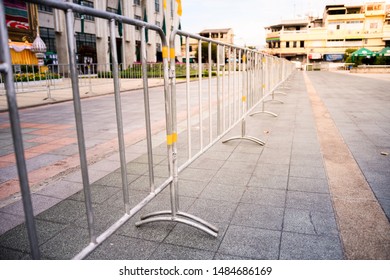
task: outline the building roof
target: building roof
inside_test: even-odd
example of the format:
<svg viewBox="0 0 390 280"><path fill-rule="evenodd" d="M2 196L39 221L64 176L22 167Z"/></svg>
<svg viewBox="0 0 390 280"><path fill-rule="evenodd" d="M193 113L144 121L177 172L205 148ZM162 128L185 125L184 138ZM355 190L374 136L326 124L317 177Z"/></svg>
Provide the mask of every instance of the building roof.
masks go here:
<svg viewBox="0 0 390 280"><path fill-rule="evenodd" d="M231 30L233 29L231 28L227 28L223 29L206 29L200 32L201 33L227 33Z"/></svg>

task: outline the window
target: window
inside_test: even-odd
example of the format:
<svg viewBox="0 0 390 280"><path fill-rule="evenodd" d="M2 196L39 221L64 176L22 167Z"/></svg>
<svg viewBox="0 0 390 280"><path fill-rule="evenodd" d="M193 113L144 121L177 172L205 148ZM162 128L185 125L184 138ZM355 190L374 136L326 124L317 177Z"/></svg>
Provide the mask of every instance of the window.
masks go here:
<svg viewBox="0 0 390 280"><path fill-rule="evenodd" d="M297 42L295 40L293 43L293 48L296 48L297 46Z"/></svg>
<svg viewBox="0 0 390 280"><path fill-rule="evenodd" d="M93 2L82 0L73 0L74 3L84 6L88 7L93 8L94 6ZM83 15L83 18L87 20L94 21L94 17L90 15ZM75 18L81 18L81 14L77 13L75 13Z"/></svg>
<svg viewBox="0 0 390 280"><path fill-rule="evenodd" d="M133 0L133 4L136 5L140 6L140 0Z"/></svg>
<svg viewBox="0 0 390 280"><path fill-rule="evenodd" d="M371 22L370 25L370 29L377 29L378 27L378 23L376 22Z"/></svg>
<svg viewBox="0 0 390 280"><path fill-rule="evenodd" d="M160 12L160 0L155 0L155 12L158 13Z"/></svg>
<svg viewBox="0 0 390 280"><path fill-rule="evenodd" d="M45 43L46 44L47 52L56 52L55 36L55 32L54 29L41 27L39 28L40 36Z"/></svg>
<svg viewBox="0 0 390 280"><path fill-rule="evenodd" d="M158 21L156 21L155 24L156 26L161 27L161 23Z"/></svg>
<svg viewBox="0 0 390 280"><path fill-rule="evenodd" d="M138 20L142 20L141 16L136 15L135 14L134 19ZM135 26L135 30L140 30L140 27L139 26Z"/></svg>
<svg viewBox="0 0 390 280"><path fill-rule="evenodd" d="M53 12L53 8L45 5L40 4L39 3L38 8L39 11L48 12L52 13Z"/></svg>
<svg viewBox="0 0 390 280"><path fill-rule="evenodd" d="M76 39L76 48L77 50L79 63L85 63L84 61L84 57L92 58L92 62L95 63L97 62L96 45L96 38L95 34L91 34L81 33L77 32L75 37Z"/></svg>
<svg viewBox="0 0 390 280"><path fill-rule="evenodd" d="M304 41L300 41L300 47L303 48L304 48Z"/></svg>
<svg viewBox="0 0 390 280"><path fill-rule="evenodd" d="M106 11L109 12L117 14L118 10L114 8L108 7L107 6Z"/></svg>
<svg viewBox="0 0 390 280"><path fill-rule="evenodd" d="M286 44L286 48L289 48L290 46L290 42L287 41Z"/></svg>

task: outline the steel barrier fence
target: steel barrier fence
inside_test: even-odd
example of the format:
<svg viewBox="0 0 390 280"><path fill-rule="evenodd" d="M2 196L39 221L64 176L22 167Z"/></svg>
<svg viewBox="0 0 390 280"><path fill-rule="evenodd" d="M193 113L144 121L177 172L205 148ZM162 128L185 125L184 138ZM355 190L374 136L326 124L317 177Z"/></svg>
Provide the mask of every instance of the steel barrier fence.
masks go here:
<svg viewBox="0 0 390 280"><path fill-rule="evenodd" d="M220 140L235 126L241 123L242 135L225 140L244 139L263 145L264 141L245 134L245 120L257 105L265 101L293 70L293 65L282 60L256 51L219 42L179 30L173 30L170 39L170 49L163 30L158 26L112 13L67 2L50 0L27 0L26 2L40 4L64 11L66 18L67 45L70 61L69 68L73 96L74 114L75 118L84 196L89 236L89 244L76 255L73 259L83 259L88 255L167 187L170 186L171 209L155 212L142 217L136 226L155 221L175 221L200 229L216 237L219 229L200 218L180 211L178 195L178 177L180 172L215 143ZM97 235L94 211L92 203L81 106L79 86L79 73L77 69L73 19L75 13L89 15L109 21L112 68L112 80L114 88L115 107L119 150L124 212L122 216L101 234ZM119 70L116 48L115 21L140 27L141 41L141 58L145 114L145 123L150 193L134 206L130 206L128 185L123 123L119 82ZM146 52L145 28L155 31L161 39L162 44L166 134L168 165L168 175L160 185L155 186L152 148ZM16 101L16 93L8 44L8 34L6 29L3 3L0 0L0 71L4 77L8 107L26 223L32 258L39 259L40 255L24 153L20 121ZM175 36L183 36L187 38L186 51L187 143L187 158L179 167L177 146L178 134L176 94ZM189 37L199 40L199 51L197 111L199 131L199 140L197 152L193 155L192 131L192 116L193 104L190 91ZM201 46L202 42L208 42L208 56L207 99L203 93L203 77ZM217 61L216 78L212 80L212 44L217 45ZM225 55L229 57L225 64Z"/></svg>

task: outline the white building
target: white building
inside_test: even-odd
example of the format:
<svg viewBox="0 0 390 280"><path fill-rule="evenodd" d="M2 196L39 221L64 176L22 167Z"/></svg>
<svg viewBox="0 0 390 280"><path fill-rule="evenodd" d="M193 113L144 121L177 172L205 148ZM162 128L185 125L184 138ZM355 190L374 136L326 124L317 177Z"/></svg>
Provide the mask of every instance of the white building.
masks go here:
<svg viewBox="0 0 390 280"><path fill-rule="evenodd" d="M118 8L121 15L128 17L141 20L145 20L145 15L148 22L163 27L164 17L168 42L171 30L178 28L180 19L178 11L180 1L174 0L73 0L73 2L82 5L109 12L118 13ZM80 15L76 14L74 23L76 43L76 49L78 56L78 63L84 63L87 61L92 61L92 63L105 64L110 63L109 42L109 24L107 20L93 17L86 15L83 21ZM38 4L39 28L41 37L47 45L47 57L50 57L52 63L65 64L69 64L66 45L66 37L65 16L63 12ZM140 28L131 25L123 24L121 36L119 33L120 27L116 28L116 33L118 60L119 63L123 63L124 67L140 61L140 51L141 39ZM162 52L161 39L155 31L148 30L147 55L147 62L157 62L162 60ZM179 44L176 45L176 55L181 56L181 49ZM164 10L164 2L166 2L166 7Z"/></svg>

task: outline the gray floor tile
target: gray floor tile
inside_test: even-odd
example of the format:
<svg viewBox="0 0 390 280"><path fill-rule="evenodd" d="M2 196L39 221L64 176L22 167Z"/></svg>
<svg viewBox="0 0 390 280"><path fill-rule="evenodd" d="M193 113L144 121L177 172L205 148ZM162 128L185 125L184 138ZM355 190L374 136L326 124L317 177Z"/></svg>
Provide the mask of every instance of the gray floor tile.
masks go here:
<svg viewBox="0 0 390 280"><path fill-rule="evenodd" d="M284 209L270 206L257 205L253 204L242 204L241 202L238 206L230 224L251 227L256 227L265 229L276 230L281 230L282 228L283 217Z"/></svg>
<svg viewBox="0 0 390 280"><path fill-rule="evenodd" d="M278 189L285 190L287 189L287 176L277 176L265 175L259 176L257 175L253 175L250 179L250 180L248 184L249 187L264 188Z"/></svg>
<svg viewBox="0 0 390 280"><path fill-rule="evenodd" d="M338 230L334 215L333 213L327 212L318 212L312 211L287 208L285 212L283 230L286 231L306 234L319 235L329 235L338 236Z"/></svg>
<svg viewBox="0 0 390 280"><path fill-rule="evenodd" d="M208 222L228 222L232 217L237 205L236 203L221 201L205 199L197 199L187 212L190 214L192 214Z"/></svg>
<svg viewBox="0 0 390 280"><path fill-rule="evenodd" d="M140 239L136 239L124 236L114 234L110 237L90 255L87 259L94 260L144 260L148 259L157 248L159 243L144 240Z"/></svg>
<svg viewBox="0 0 390 280"><path fill-rule="evenodd" d="M227 228L227 224L213 223L213 227L214 226L218 228L218 236L214 237L203 231L183 224L178 223L172 231L163 242L165 243L197 249L212 251L216 251L220 244Z"/></svg>
<svg viewBox="0 0 390 280"><path fill-rule="evenodd" d="M329 193L329 188L328 183L326 179L309 178L295 177L290 177L288 183L288 190L297 191L309 192L324 193Z"/></svg>
<svg viewBox="0 0 390 280"><path fill-rule="evenodd" d="M213 258L214 254L213 252L190 248L167 244L161 244L158 248L152 255L150 258L152 260L205 260L209 259L209 260Z"/></svg>
<svg viewBox="0 0 390 280"><path fill-rule="evenodd" d="M330 196L329 194L315 193L302 192L292 191L287 191L287 202L286 207L291 208L305 210L323 212L333 212Z"/></svg>
<svg viewBox="0 0 390 280"><path fill-rule="evenodd" d="M286 192L285 190L273 189L263 188L249 187L245 192L242 197L240 202L245 203L264 205L278 207L283 207L285 206L286 196Z"/></svg>
<svg viewBox="0 0 390 280"><path fill-rule="evenodd" d="M246 187L239 185L235 185L219 184L212 181L206 186L200 196L202 198L206 199L219 200L232 202L237 203L239 202L246 188Z"/></svg>
<svg viewBox="0 0 390 280"><path fill-rule="evenodd" d="M340 241L338 237L332 236L322 236L308 235L295 233L291 233L283 232L280 253L280 259L289 260L293 259L296 260L338 260L343 259L343 255L342 246Z"/></svg>
<svg viewBox="0 0 390 280"><path fill-rule="evenodd" d="M217 253L253 259L269 259L274 260L278 258L280 239L281 232L277 231L265 230L263 229L246 227L230 226L227 231L219 249Z"/></svg>

